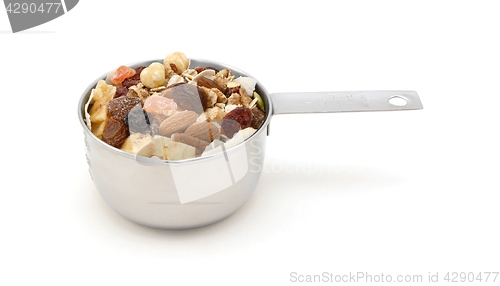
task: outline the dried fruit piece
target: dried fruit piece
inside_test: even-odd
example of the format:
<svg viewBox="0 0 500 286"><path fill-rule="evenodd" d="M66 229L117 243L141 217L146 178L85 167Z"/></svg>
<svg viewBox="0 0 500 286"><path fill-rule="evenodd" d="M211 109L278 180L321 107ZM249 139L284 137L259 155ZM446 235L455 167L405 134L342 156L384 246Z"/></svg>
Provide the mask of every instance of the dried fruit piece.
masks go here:
<svg viewBox="0 0 500 286"><path fill-rule="evenodd" d="M127 95L128 91L128 88L123 86L119 86L116 88L116 92L114 98L116 98Z"/></svg>
<svg viewBox="0 0 500 286"><path fill-rule="evenodd" d="M222 90L222 88L212 80L203 76L202 76L198 78L196 82L197 86L209 88L208 89L214 88L218 88L216 89Z"/></svg>
<svg viewBox="0 0 500 286"><path fill-rule="evenodd" d="M128 88L129 88L134 85L136 85L141 82L140 79L140 75L142 71L142 70L146 68L145 66L141 66L135 69L135 75L129 78L125 79L122 83L122 85Z"/></svg>
<svg viewBox="0 0 500 286"><path fill-rule="evenodd" d="M212 123L208 122L204 121L206 122L202 122L196 123L188 127L184 132L184 134L186 134L207 142L211 142L216 139L220 139L220 132L216 125Z"/></svg>
<svg viewBox="0 0 500 286"><path fill-rule="evenodd" d="M102 137L104 130L106 122L107 121L102 121L104 122L96 123L92 123L91 130L92 133L99 138L102 139Z"/></svg>
<svg viewBox="0 0 500 286"><path fill-rule="evenodd" d="M252 110L252 116L251 127L255 129L259 129L259 128L264 121L265 119L265 113L258 108L257 107L253 107Z"/></svg>
<svg viewBox="0 0 500 286"><path fill-rule="evenodd" d="M264 103L262 99L258 93L256 92L254 92L254 98L258 99L257 100L257 105L260 109L264 111L265 110Z"/></svg>
<svg viewBox="0 0 500 286"><path fill-rule="evenodd" d="M112 146L117 148L121 148L124 142L128 135L127 128L125 124L122 119L123 118L117 117L112 117L107 120L103 131L102 140L106 143Z"/></svg>
<svg viewBox="0 0 500 286"><path fill-rule="evenodd" d="M128 136L122 145L121 150L134 154L139 154L145 156L151 156L145 153L154 152L154 144L152 141L152 136L148 134L135 133Z"/></svg>
<svg viewBox="0 0 500 286"><path fill-rule="evenodd" d="M228 88L225 94L225 95L228 99L233 93L239 94L240 87L239 89L239 87L235 87L231 88Z"/></svg>
<svg viewBox="0 0 500 286"><path fill-rule="evenodd" d="M198 116L195 112L191 111L186 111L177 113L168 118L164 120L160 126L159 130L160 134L164 136L169 137L173 134L183 132L186 128L195 123Z"/></svg>
<svg viewBox="0 0 500 286"><path fill-rule="evenodd" d="M122 82L127 78L129 78L135 75L136 71L126 66L120 66L115 72L111 78L112 83L114 84L118 84Z"/></svg>
<svg viewBox="0 0 500 286"><path fill-rule="evenodd" d="M99 102L95 102L89 112L90 118L91 123L99 123L104 121L107 120L108 116L108 111L107 107L108 103Z"/></svg>
<svg viewBox="0 0 500 286"><path fill-rule="evenodd" d="M196 148L192 146L179 142L170 141L167 145L167 147L165 151L166 156L167 156L166 160L180 160L194 158L196 153Z"/></svg>
<svg viewBox="0 0 500 286"><path fill-rule="evenodd" d="M140 106L136 106L127 113L123 118L124 123L128 126L130 132L135 133L144 133L142 134L150 133L150 126L153 121L153 117L151 113L144 111Z"/></svg>
<svg viewBox="0 0 500 286"><path fill-rule="evenodd" d="M177 105L173 99L168 98L161 96L151 96L146 99L143 109L149 112L154 112L164 110L173 110L177 109Z"/></svg>
<svg viewBox="0 0 500 286"><path fill-rule="evenodd" d="M237 107L230 112L223 118L221 127L222 127L224 134L230 138L232 138L234 134L240 130L240 129L244 129L251 126L252 112L249 108L243 107Z"/></svg>
<svg viewBox="0 0 500 286"><path fill-rule="evenodd" d="M94 90L93 97L93 99L97 102L107 102L112 99L115 95L116 91L116 87L111 85L106 84L104 80L100 80L97 84Z"/></svg>
<svg viewBox="0 0 500 286"><path fill-rule="evenodd" d="M181 133L176 133L171 136L171 138L174 142L178 142L186 144L192 146L196 148L196 155L201 155L205 149L210 143L203 140L201 140L190 135Z"/></svg>
<svg viewBox="0 0 500 286"><path fill-rule="evenodd" d="M110 100L108 103L108 109L111 116L117 116L121 118L122 118L133 108L137 105L142 103L142 99L135 97L123 96L118 98Z"/></svg>
<svg viewBox="0 0 500 286"><path fill-rule="evenodd" d="M179 83L170 88L166 90L162 93L162 96L173 99L181 110L188 110L196 112L197 114L201 114L206 108L207 95L202 89L193 85L183 83Z"/></svg>

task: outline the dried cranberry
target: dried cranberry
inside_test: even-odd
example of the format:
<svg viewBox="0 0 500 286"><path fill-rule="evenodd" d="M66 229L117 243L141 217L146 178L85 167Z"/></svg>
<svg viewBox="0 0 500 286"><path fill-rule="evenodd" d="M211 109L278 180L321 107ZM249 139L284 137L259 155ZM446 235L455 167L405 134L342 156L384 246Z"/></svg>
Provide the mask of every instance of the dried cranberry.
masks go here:
<svg viewBox="0 0 500 286"><path fill-rule="evenodd" d="M112 146L117 148L121 148L124 142L128 135L127 128L121 117L114 116L106 121L102 137L102 140L106 143Z"/></svg>
<svg viewBox="0 0 500 286"><path fill-rule="evenodd" d="M116 88L116 92L114 98L118 98L122 96L125 96L128 92L128 88L123 86L119 86Z"/></svg>
<svg viewBox="0 0 500 286"><path fill-rule="evenodd" d="M225 95L228 99L233 93L239 93L240 87L236 87L232 88L228 88L225 94Z"/></svg>
<svg viewBox="0 0 500 286"><path fill-rule="evenodd" d="M245 107L237 107L226 115L222 120L222 124L221 126L226 136L232 138L234 134L240 130L240 129L244 129L251 126L252 118L252 112L249 108ZM239 127L235 125L234 122L238 123Z"/></svg>
<svg viewBox="0 0 500 286"><path fill-rule="evenodd" d="M142 100L140 98L127 96L123 96L113 99L108 102L108 110L111 116L117 116L121 118L123 118L131 109L137 105L142 103Z"/></svg>
<svg viewBox="0 0 500 286"><path fill-rule="evenodd" d="M125 79L121 84L127 88L130 88L131 86L136 85L141 82L140 78L140 74L142 71L142 70L146 68L145 66L141 66L135 69L135 75L129 78Z"/></svg>

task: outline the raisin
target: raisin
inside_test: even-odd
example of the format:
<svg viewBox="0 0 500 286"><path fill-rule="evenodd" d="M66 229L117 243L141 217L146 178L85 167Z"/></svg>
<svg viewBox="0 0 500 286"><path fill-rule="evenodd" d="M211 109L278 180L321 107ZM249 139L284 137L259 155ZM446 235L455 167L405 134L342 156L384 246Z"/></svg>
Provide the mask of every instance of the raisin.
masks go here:
<svg viewBox="0 0 500 286"><path fill-rule="evenodd" d="M226 136L232 138L234 134L240 130L240 129L244 129L251 126L252 118L252 112L249 108L245 107L237 107L226 115L222 120L222 124L221 126Z"/></svg>
<svg viewBox="0 0 500 286"><path fill-rule="evenodd" d="M102 137L102 140L106 143L112 146L117 148L121 148L124 142L128 135L127 128L121 117L114 116L106 121Z"/></svg>
<svg viewBox="0 0 500 286"><path fill-rule="evenodd" d="M204 90L200 88L190 84L178 84L169 89L165 90L165 92L161 94L168 98L173 99L179 108L183 110L188 110L193 111L199 114L203 113L207 106L207 101L208 97Z"/></svg>
<svg viewBox="0 0 500 286"><path fill-rule="evenodd" d="M128 92L128 88L123 86L119 86L116 88L116 92L114 98L119 98L117 97L125 96Z"/></svg>
<svg viewBox="0 0 500 286"><path fill-rule="evenodd" d="M141 82L140 77L142 70L146 68L145 66L141 66L135 69L135 75L126 79L122 82L122 85L128 88L129 88L134 85L136 85Z"/></svg>
<svg viewBox="0 0 500 286"><path fill-rule="evenodd" d="M253 107L252 110L252 114L251 127L255 129L259 129L259 128L264 121L265 117L265 113L256 107Z"/></svg>
<svg viewBox="0 0 500 286"><path fill-rule="evenodd" d="M108 102L108 110L111 116L117 116L121 118L122 118L135 106L142 103L142 99L136 97L122 96L117 98L113 99Z"/></svg>
<svg viewBox="0 0 500 286"><path fill-rule="evenodd" d="M228 99L233 93L239 93L240 87L236 87L232 88L228 88L225 94L225 95Z"/></svg>
<svg viewBox="0 0 500 286"><path fill-rule="evenodd" d="M204 87L209 88L207 89L215 88L219 89L222 93L222 88L216 83L214 81L203 76L202 76L198 78L197 82L197 86Z"/></svg>
<svg viewBox="0 0 500 286"><path fill-rule="evenodd" d="M136 106L127 113L123 118L124 123L129 129L131 133L136 133L138 132L144 134L150 133L150 126L153 121L153 117L151 113L144 111L140 106Z"/></svg>

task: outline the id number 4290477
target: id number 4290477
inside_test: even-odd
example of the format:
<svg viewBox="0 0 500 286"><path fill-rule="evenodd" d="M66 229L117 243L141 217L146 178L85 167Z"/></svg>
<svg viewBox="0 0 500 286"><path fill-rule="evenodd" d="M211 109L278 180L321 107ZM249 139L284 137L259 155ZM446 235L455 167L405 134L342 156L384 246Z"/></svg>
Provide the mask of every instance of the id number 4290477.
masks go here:
<svg viewBox="0 0 500 286"><path fill-rule="evenodd" d="M499 272L475 272L477 273L471 272L447 272L445 276L443 278L444 281L449 282L496 282Z"/></svg>
<svg viewBox="0 0 500 286"><path fill-rule="evenodd" d="M29 14L44 13L51 13L58 14L58 12L61 7L62 3L39 3L41 4L35 3L9 3L7 7L6 6L7 13L12 14L26 14L31 13Z"/></svg>

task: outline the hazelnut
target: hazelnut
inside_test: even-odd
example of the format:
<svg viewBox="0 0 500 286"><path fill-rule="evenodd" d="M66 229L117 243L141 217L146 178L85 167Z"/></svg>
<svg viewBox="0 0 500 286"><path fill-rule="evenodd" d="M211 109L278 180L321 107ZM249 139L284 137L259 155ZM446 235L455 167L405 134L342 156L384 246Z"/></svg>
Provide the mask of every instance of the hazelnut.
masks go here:
<svg viewBox="0 0 500 286"><path fill-rule="evenodd" d="M140 77L141 81L146 87L151 88L156 88L161 86L164 85L165 81L165 70L164 66L160 63L155 63L151 64L148 68L146 68L141 72Z"/></svg>

